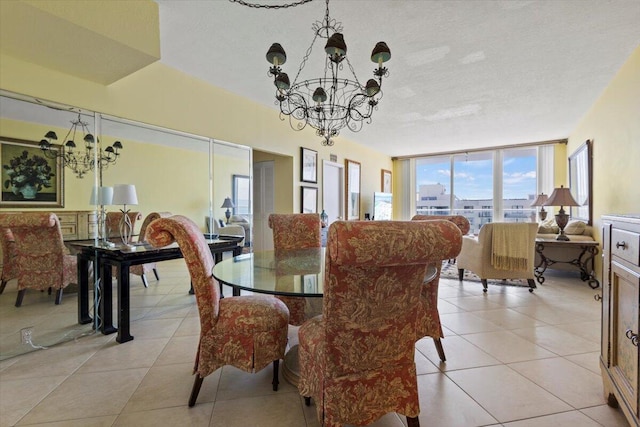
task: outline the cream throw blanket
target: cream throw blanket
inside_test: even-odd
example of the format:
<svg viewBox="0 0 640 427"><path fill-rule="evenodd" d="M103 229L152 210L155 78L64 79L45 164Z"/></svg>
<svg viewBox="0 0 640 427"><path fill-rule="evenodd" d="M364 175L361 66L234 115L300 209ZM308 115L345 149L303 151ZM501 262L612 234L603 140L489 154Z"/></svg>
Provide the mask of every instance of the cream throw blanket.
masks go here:
<svg viewBox="0 0 640 427"><path fill-rule="evenodd" d="M526 223L494 223L492 234L492 250L491 263L494 268L500 270L508 270L525 271L529 269L528 260L528 256L531 249L529 246L530 239L528 235L530 226Z"/></svg>

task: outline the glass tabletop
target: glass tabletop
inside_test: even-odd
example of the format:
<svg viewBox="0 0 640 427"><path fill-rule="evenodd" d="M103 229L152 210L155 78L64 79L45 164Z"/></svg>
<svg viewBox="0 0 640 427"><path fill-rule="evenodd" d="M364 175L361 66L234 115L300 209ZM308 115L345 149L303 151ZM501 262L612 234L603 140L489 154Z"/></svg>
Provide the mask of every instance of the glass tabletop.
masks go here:
<svg viewBox="0 0 640 427"><path fill-rule="evenodd" d="M262 251L239 255L219 262L213 267L212 274L220 282L243 290L276 295L323 297L325 247L277 252L271 251ZM430 265L425 275L425 283L430 282L436 276L438 272L434 265Z"/></svg>
<svg viewBox="0 0 640 427"><path fill-rule="evenodd" d="M276 295L316 297L322 297L323 293L325 248L312 248L279 252L271 251L262 251L239 255L219 262L214 267L212 273L217 280L225 284L245 290Z"/></svg>

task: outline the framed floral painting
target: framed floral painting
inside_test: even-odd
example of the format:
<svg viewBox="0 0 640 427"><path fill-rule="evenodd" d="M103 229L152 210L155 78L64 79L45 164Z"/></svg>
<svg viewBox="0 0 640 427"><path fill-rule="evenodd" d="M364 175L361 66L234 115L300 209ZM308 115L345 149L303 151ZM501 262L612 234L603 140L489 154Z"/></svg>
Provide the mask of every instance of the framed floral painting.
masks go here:
<svg viewBox="0 0 640 427"><path fill-rule="evenodd" d="M0 207L7 208L59 208L64 207L64 168L61 157L50 158L45 156L38 143L31 141L5 137L0 137L1 192Z"/></svg>

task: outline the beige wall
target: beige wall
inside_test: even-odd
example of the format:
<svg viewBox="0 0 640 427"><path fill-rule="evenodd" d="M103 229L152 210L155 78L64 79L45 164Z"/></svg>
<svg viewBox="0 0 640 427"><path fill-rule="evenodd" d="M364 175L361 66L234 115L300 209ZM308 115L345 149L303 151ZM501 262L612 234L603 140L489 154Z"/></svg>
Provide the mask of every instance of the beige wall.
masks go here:
<svg viewBox="0 0 640 427"><path fill-rule="evenodd" d="M293 203L289 211L294 213L299 205L300 191L300 146L318 150L318 165L335 153L341 163L346 158L358 161L362 166L362 212L367 211L374 191L380 191L380 169L391 169L392 163L390 157L348 140L349 130L337 138L334 147L322 147L319 139L310 128L296 133L289 126L287 121L281 121L276 110L258 105L247 100L179 72L160 63L154 63L108 86L104 86L80 79L7 56L3 54L0 58L0 88L5 90L71 105L90 110L248 146L264 151L293 157L293 174L291 180L275 183L278 188L291 188ZM322 171L320 167L318 171L320 194L321 194Z"/></svg>
<svg viewBox="0 0 640 427"><path fill-rule="evenodd" d="M640 214L640 47L638 47L619 71L616 76L570 135L566 154L570 155L589 138L593 141L593 222L597 240L601 243L601 216L605 214ZM601 257L596 257L599 264Z"/></svg>

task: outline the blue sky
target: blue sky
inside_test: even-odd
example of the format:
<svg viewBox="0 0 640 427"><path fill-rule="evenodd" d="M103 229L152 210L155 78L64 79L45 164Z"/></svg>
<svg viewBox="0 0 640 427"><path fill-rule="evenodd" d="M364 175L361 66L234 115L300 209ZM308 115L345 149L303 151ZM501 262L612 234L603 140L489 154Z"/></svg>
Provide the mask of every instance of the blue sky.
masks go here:
<svg viewBox="0 0 640 427"><path fill-rule="evenodd" d="M457 156L454 164L455 174L454 178L455 194L458 198L474 200L493 198L492 187L493 162L490 155L477 155L478 160L472 159L470 154L468 161L464 156ZM536 159L535 154L522 156L508 155L512 152L505 152L503 172L503 198L508 199L526 198L530 195L536 194ZM447 157L441 162L418 164L416 173L417 185L432 184L440 183L446 186L446 193L450 193L450 163Z"/></svg>

